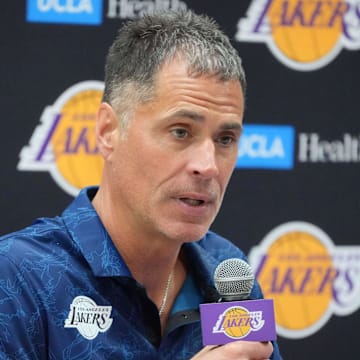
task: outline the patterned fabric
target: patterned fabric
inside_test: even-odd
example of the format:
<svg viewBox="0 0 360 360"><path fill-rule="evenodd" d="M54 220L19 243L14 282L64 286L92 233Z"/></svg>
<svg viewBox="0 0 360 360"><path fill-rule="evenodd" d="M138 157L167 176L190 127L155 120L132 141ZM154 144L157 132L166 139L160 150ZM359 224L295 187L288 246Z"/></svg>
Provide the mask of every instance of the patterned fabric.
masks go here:
<svg viewBox="0 0 360 360"><path fill-rule="evenodd" d="M52 359L56 360L117 359L157 359L188 359L202 348L200 323L197 309L182 309L171 316L166 333L162 338L157 308L147 296L144 288L133 279L128 268L119 254L91 204L96 188L83 189L60 217L39 219L30 227L0 238L0 359ZM202 298L204 302L214 301L217 297L213 285L212 275L217 265L223 260L230 257L246 258L232 243L209 231L204 238L197 242L183 245L193 279L199 290L198 298ZM262 296L259 286L255 284L251 296L257 298ZM273 359L280 359L276 344Z"/></svg>

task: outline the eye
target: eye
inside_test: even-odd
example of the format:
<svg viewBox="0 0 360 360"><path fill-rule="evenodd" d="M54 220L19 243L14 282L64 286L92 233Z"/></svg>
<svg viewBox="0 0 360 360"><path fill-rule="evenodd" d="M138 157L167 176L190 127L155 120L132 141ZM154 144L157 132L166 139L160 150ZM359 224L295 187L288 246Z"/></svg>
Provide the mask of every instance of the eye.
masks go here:
<svg viewBox="0 0 360 360"><path fill-rule="evenodd" d="M219 143L224 146L229 146L233 144L233 143L237 143L238 140L237 137L236 137L232 135L225 135L220 137L219 136L218 143Z"/></svg>
<svg viewBox="0 0 360 360"><path fill-rule="evenodd" d="M174 128L176 129L172 129L171 132L176 138L180 139L184 139L188 137L189 135L189 131L183 128Z"/></svg>

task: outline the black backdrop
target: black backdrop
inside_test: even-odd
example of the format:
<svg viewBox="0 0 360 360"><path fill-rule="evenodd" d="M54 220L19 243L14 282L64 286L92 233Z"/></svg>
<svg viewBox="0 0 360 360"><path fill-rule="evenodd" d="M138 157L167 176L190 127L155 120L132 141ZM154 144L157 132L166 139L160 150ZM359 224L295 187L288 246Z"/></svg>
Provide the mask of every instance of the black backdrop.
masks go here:
<svg viewBox="0 0 360 360"><path fill-rule="evenodd" d="M184 4L197 12L206 13L214 17L233 40L243 59L248 79L248 93L245 123L272 125L291 125L295 128L294 166L287 170L252 168L240 168L235 170L221 211L212 228L235 242L247 253L264 238L267 233L279 225L291 221L302 221L316 225L328 234L336 246L351 246L357 251L360 242L359 209L359 157L354 156L350 161L299 161L299 133L315 133L328 142L342 141L344 134L349 134L359 142L360 51L344 49L328 64L312 71L300 71L286 66L275 57L264 43L234 41L239 19L244 17L251 1L228 0L224 2L187 0ZM31 223L35 217L57 215L72 200L72 196L61 189L46 171L18 171L20 149L28 144L46 105L52 104L65 90L78 82L103 79L103 67L106 51L123 19L107 17L109 2L104 0L101 25L90 25L32 22L27 21L26 8L28 1L7 1L1 5L1 18L0 102L2 113L1 151L2 155L1 186L1 235ZM360 322L359 306L354 306L353 311L345 316L334 315L317 331L310 335L294 339L279 335L279 342L285 359L336 359L356 358L358 349L356 340ZM358 256L354 272L358 284L360 276ZM54 1L59 4L79 3L79 1ZM160 1L147 1L154 4Z"/></svg>

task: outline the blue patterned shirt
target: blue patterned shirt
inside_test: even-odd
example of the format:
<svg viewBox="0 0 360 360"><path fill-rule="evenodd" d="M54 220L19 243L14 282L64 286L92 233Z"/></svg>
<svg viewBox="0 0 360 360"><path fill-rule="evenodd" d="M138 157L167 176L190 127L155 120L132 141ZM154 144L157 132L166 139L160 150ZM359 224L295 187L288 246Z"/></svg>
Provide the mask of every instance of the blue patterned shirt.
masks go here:
<svg viewBox="0 0 360 360"><path fill-rule="evenodd" d="M198 306L200 302L213 302L218 296L213 284L213 274L217 265L226 258L233 257L245 258L244 254L230 242L209 231L199 242L185 244L183 250L187 260L190 274L177 298L165 332L162 336L157 306L147 297L144 287L135 280L115 247L90 201L98 189L89 188L81 191L79 195L59 217L38 219L31 226L0 238L0 359L33 359L79 360L96 359L187 360L202 348L202 340ZM253 298L261 297L261 290L256 282L251 294ZM275 342L274 359L281 359Z"/></svg>

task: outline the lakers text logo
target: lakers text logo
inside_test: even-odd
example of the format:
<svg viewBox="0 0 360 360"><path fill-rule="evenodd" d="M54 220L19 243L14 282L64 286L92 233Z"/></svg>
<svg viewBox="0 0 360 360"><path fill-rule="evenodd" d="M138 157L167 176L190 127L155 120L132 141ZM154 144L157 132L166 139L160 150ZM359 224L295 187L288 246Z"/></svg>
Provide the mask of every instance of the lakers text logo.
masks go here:
<svg viewBox="0 0 360 360"><path fill-rule="evenodd" d="M255 271L265 297L274 299L277 331L280 335L289 338L303 338L316 332L328 322L332 314L344 316L352 313L360 307L360 246L335 246L327 234L317 227L309 223L301 222L290 222L279 226L270 232L264 239L259 246L253 248L249 254L249 260Z"/></svg>
<svg viewBox="0 0 360 360"><path fill-rule="evenodd" d="M91 299L85 296L76 296L70 306L70 311L68 317L65 321L64 328L76 328L83 337L89 340L96 338L99 332L106 332L110 327L113 321L111 317L112 306L99 306Z"/></svg>
<svg viewBox="0 0 360 360"><path fill-rule="evenodd" d="M317 1L311 0L253 0L248 10L245 18L240 19L236 36L237 41L260 42L266 43L275 57L290 68L306 71L318 69L328 64L338 55L342 48L350 50L356 50L360 48L360 0L321 0Z"/></svg>
<svg viewBox="0 0 360 360"><path fill-rule="evenodd" d="M224 311L219 317L215 327L213 329L213 333L223 333L228 337L234 339L240 339L248 335L252 331L257 331L261 329L264 325L264 321L262 315L262 311L256 311L252 312L240 306L232 306Z"/></svg>
<svg viewBox="0 0 360 360"><path fill-rule="evenodd" d="M81 187L99 184L102 166L102 160L95 143L95 125L96 113L102 97L104 83L96 81L85 81L77 84L68 89L56 100L54 104L45 108L41 117L41 122L36 128L30 140L29 145L24 147L20 154L20 160L18 164L18 170L27 171L48 171L63 190L72 195L76 195Z"/></svg>

